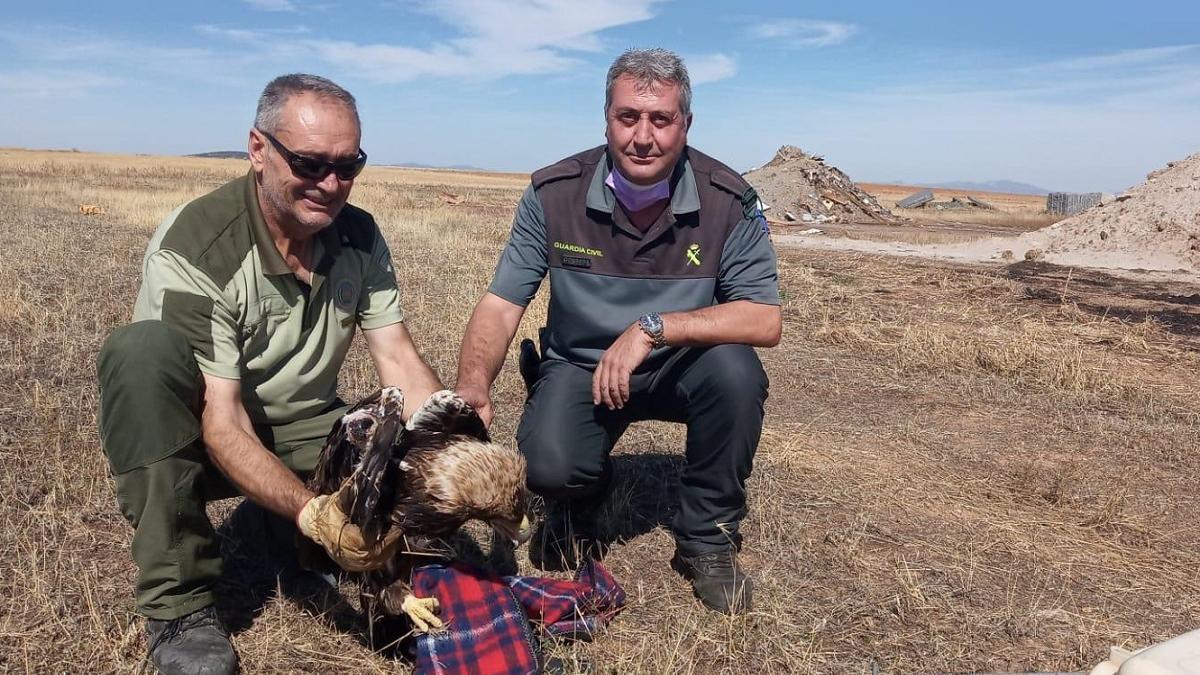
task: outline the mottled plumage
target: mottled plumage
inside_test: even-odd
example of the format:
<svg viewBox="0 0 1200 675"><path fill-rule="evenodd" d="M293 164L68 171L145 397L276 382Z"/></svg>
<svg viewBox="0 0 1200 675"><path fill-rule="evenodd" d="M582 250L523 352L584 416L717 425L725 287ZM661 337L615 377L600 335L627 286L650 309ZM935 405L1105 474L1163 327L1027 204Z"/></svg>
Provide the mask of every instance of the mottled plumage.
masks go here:
<svg viewBox="0 0 1200 675"><path fill-rule="evenodd" d="M437 392L416 411L406 425L401 423L404 396L399 389L388 387L374 393L351 408L334 427L328 437L308 486L320 495L339 492L339 507L362 531L368 543L378 542L395 528L406 538L397 557L386 569L363 575L364 595L382 601L386 612L398 615L403 596L409 592L407 582L412 564L422 564L430 552L444 553L434 540L453 533L471 518L486 521L503 537L516 541L524 536L526 496L524 458L516 450L490 442L486 427L474 409L452 391Z"/></svg>

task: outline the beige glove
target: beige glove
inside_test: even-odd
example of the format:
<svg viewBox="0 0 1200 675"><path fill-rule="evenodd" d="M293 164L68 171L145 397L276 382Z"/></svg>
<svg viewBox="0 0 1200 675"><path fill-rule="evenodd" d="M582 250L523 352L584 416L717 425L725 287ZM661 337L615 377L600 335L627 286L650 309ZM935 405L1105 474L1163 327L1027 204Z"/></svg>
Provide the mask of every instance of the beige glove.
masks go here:
<svg viewBox="0 0 1200 675"><path fill-rule="evenodd" d="M351 572L362 572L381 568L395 555L402 537L393 527L376 546L367 547L360 529L350 522L338 506L335 495L320 495L309 500L302 509L297 520L301 533L319 544L341 568Z"/></svg>

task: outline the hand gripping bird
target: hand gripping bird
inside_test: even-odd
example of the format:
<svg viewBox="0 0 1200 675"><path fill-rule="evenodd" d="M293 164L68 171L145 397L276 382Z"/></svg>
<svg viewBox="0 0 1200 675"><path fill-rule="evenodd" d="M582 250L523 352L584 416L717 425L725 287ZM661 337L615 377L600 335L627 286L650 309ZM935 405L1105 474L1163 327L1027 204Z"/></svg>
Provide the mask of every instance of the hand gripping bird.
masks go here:
<svg viewBox="0 0 1200 675"><path fill-rule="evenodd" d="M333 426L308 485L319 495L330 495L350 523L359 527L366 545L395 547L385 567L361 574L360 585L365 611L380 607L389 615L406 614L418 631L441 628L436 598L415 598L410 585L411 570L426 561L428 555L445 552L436 539L453 533L470 519L482 520L515 545L529 539L529 522L526 516L526 462L518 451L491 442L486 427L474 409L454 392L444 390L432 394L404 425L401 421L404 397L400 389L387 386L357 403ZM322 549L310 547L303 556L308 566L324 558Z"/></svg>

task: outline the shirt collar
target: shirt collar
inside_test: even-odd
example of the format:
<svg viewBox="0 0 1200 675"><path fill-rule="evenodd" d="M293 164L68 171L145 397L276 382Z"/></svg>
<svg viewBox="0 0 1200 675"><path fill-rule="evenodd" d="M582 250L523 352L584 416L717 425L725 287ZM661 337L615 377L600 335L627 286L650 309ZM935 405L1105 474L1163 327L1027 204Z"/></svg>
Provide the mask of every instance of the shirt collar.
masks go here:
<svg viewBox="0 0 1200 675"><path fill-rule="evenodd" d="M258 199L258 188L254 172L249 171L246 178L245 204L251 223L252 236L260 257L263 273L269 275L293 274L275 245L262 213Z"/></svg>
<svg viewBox="0 0 1200 675"><path fill-rule="evenodd" d="M685 148L673 175L670 205L672 213L676 215L698 211L700 207L698 191L694 174ZM605 182L608 172L613 170L611 159L606 150L604 162L598 162L591 178L586 198L586 208L612 214L617 204L615 195Z"/></svg>
<svg viewBox="0 0 1200 675"><path fill-rule="evenodd" d="M258 199L258 188L254 173L250 171L246 178L246 207L251 223L251 230L254 242L258 250L263 273L267 275L280 275L293 274L277 248L266 223ZM317 235L324 250L314 250L314 253L321 253L322 257L317 264L316 273L327 272L332 260L342 249L342 243L338 222L342 214L339 214L331 225L321 230Z"/></svg>

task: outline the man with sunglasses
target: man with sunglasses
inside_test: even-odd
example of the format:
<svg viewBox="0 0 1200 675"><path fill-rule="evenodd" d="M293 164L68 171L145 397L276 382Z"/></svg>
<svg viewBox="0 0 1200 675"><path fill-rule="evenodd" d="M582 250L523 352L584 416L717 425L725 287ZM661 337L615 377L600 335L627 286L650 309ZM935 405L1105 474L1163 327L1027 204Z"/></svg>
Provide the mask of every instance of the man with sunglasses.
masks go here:
<svg viewBox="0 0 1200 675"><path fill-rule="evenodd" d="M688 431L678 510L671 524L677 545L672 566L691 582L695 594L708 608L733 614L751 609L751 581L736 562L748 480L762 425L768 381L753 347L777 345L782 331L775 257L754 190L733 170L686 144L692 120L690 82L681 58L667 50L653 49L624 52L608 70L605 110L607 142L535 172L518 205L511 234L489 288L472 315L461 348L457 387L462 396L490 417L490 390L527 306L546 275L551 279L547 324L541 333L542 361L534 364L523 347L521 370L531 388L517 434L518 445L527 458L529 488L553 502L547 522L530 544L535 563L552 569L574 565L583 554L597 553L597 510L608 495L612 470L609 454L629 423L650 419L687 423Z"/></svg>
<svg viewBox="0 0 1200 675"><path fill-rule="evenodd" d="M226 673L235 671L237 660L226 631L213 610L215 584L222 566L217 539L204 508L208 501L242 494L267 512L269 538L288 549L296 525L344 568L361 572L383 565L394 543L368 548L331 498L310 494L301 478L314 468L325 437L347 406L336 397L337 376L357 327L362 329L381 385L400 386L406 393L406 416L442 385L415 348L405 325L389 248L370 214L347 203L353 183L366 162L353 95L327 79L309 75L284 75L270 82L262 93L248 143L251 170L246 175L176 209L157 229L146 252L133 323L113 331L99 354L101 440L115 478L120 507L135 529L131 553L138 567L135 604L146 617L151 661L163 673Z"/></svg>

